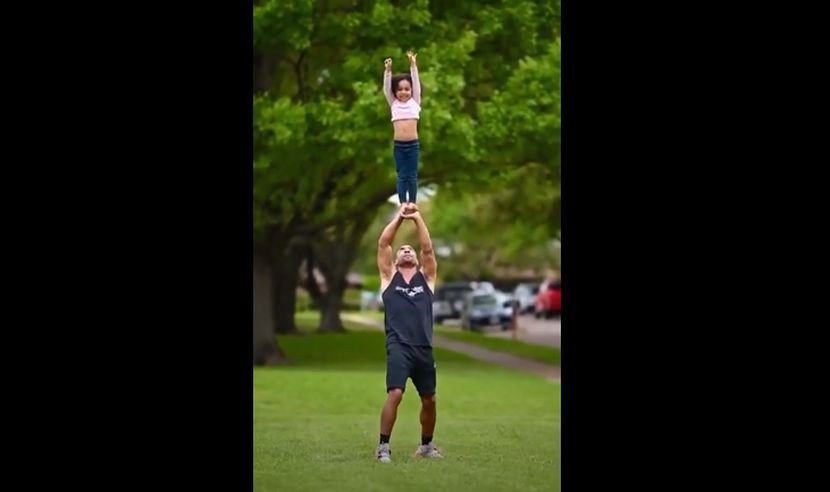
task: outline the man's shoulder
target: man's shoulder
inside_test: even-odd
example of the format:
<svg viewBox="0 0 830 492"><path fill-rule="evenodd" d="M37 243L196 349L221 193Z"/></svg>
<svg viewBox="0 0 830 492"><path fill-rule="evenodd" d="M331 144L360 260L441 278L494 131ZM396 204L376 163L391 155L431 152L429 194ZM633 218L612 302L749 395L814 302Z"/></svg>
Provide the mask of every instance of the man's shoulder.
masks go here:
<svg viewBox="0 0 830 492"><path fill-rule="evenodd" d="M395 280L396 276L399 272L397 270L393 270L388 276L388 278L381 280L384 282L388 285L391 285Z"/></svg>
<svg viewBox="0 0 830 492"><path fill-rule="evenodd" d="M418 274L419 272L423 278L424 283L429 287L431 292L434 290L434 285L436 284L435 279L431 279L426 273L423 268L422 266L420 270L419 268Z"/></svg>

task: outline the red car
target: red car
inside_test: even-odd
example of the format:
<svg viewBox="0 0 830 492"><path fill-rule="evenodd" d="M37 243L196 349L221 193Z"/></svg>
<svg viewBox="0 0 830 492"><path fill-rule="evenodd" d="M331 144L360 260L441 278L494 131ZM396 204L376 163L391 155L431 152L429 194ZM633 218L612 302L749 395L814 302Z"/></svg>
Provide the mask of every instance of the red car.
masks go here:
<svg viewBox="0 0 830 492"><path fill-rule="evenodd" d="M535 303L535 316L537 319L543 316L548 319L555 315L561 314L561 283L557 280L542 283L537 295Z"/></svg>

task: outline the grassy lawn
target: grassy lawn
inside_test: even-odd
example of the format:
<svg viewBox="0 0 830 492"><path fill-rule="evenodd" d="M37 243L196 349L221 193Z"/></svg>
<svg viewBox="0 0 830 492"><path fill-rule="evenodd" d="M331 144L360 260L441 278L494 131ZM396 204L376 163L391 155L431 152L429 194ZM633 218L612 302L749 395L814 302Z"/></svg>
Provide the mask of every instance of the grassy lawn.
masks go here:
<svg viewBox="0 0 830 492"><path fill-rule="evenodd" d="M254 478L256 491L364 491L413 490L453 491L560 490L560 386L536 377L489 365L449 351L435 349L438 374L438 419L435 441L446 457L442 460L416 460L411 456L419 442L418 399L410 380L391 439L393 464L379 464L373 459L379 431L379 411L385 399L385 338L382 332L361 330L345 334L283 336L278 339L292 363L286 367L254 369ZM310 332L317 324L311 315L303 314L296 319L303 332ZM358 328L346 322L348 328Z"/></svg>
<svg viewBox="0 0 830 492"><path fill-rule="evenodd" d="M437 324L434 329L436 334L455 340L472 344L491 350L507 353L545 363L556 365L560 364L560 348L527 343L522 341L503 338L488 337L479 332L465 331L460 330L456 327L450 327ZM313 325L309 329L313 330L319 321L319 311L302 311L297 313L296 318L299 322L307 322ZM383 321L383 312L361 311L352 314ZM366 328L359 324L344 320L344 325L351 330L361 330Z"/></svg>
<svg viewBox="0 0 830 492"><path fill-rule="evenodd" d="M295 315L295 322L299 331L303 333L313 334L316 330L319 324L320 318L320 312L313 310L308 310L304 311L297 311ZM364 331L369 330L372 328L361 323L357 323L343 319L343 324L346 329L350 331ZM354 314L359 314L363 317L363 312L355 312ZM382 312L380 320L383 321ZM351 314L353 313L344 313L342 314Z"/></svg>

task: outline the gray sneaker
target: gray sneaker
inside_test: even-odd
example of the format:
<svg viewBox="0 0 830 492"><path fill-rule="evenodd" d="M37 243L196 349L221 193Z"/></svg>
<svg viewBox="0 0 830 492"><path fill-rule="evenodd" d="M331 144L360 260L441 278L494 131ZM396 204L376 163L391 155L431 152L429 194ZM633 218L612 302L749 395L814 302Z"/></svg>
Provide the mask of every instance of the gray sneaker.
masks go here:
<svg viewBox="0 0 830 492"><path fill-rule="evenodd" d="M420 445L416 451L415 457L420 458L443 458L442 454L439 451L432 443L425 445Z"/></svg>
<svg viewBox="0 0 830 492"><path fill-rule="evenodd" d="M384 443L379 445L376 451L376 456L378 461L382 463L391 463L391 452L389 448L389 443Z"/></svg>

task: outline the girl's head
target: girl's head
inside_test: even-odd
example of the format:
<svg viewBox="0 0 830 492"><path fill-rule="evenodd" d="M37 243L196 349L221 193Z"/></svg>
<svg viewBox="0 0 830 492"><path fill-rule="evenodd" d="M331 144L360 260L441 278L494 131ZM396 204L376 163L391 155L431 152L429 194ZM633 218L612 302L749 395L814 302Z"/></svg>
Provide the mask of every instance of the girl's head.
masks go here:
<svg viewBox="0 0 830 492"><path fill-rule="evenodd" d="M410 74L401 74L393 76L391 84L392 95L402 102L405 102L412 97L412 80Z"/></svg>

